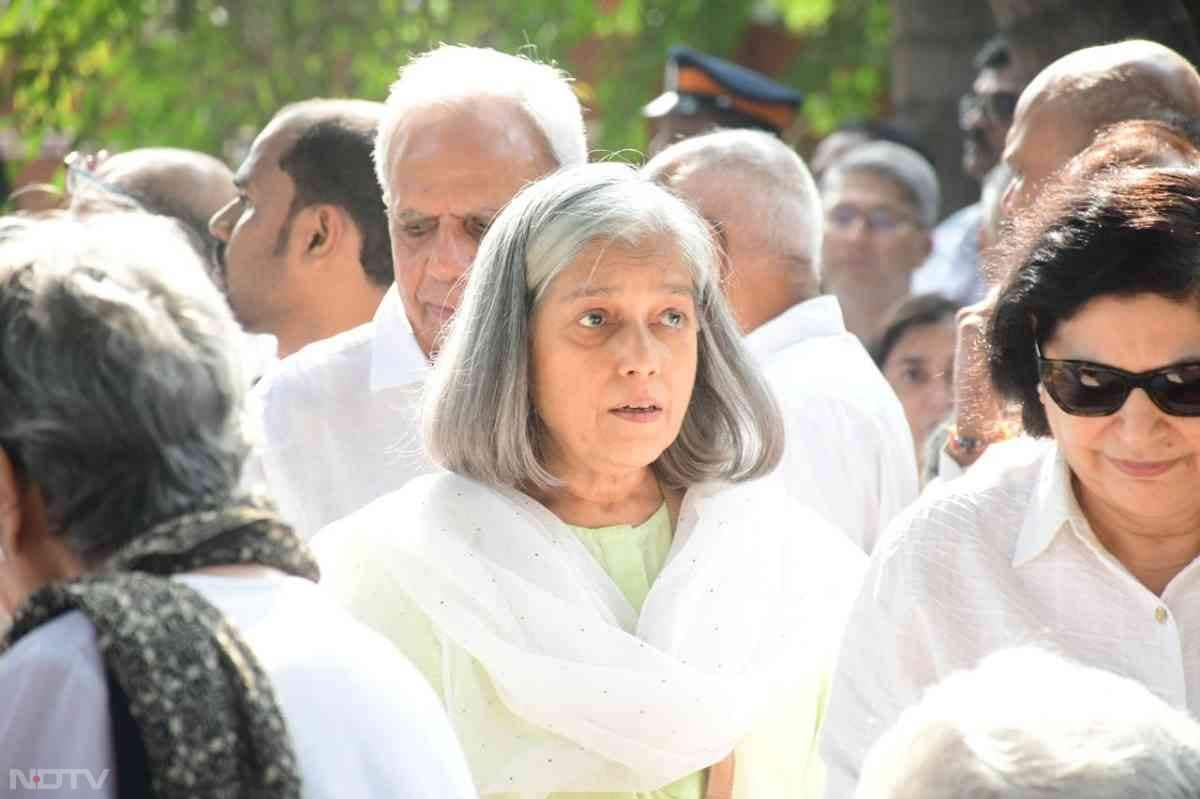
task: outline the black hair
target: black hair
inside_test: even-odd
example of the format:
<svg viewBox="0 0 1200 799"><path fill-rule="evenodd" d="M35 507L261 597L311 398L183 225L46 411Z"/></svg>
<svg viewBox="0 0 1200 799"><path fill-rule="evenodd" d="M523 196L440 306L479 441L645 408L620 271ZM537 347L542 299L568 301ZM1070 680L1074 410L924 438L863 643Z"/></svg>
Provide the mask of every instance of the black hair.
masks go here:
<svg viewBox="0 0 1200 799"><path fill-rule="evenodd" d="M1008 38L1003 34L996 34L985 42L974 59L974 66L977 72L987 69L1001 70L1009 66L1012 62L1012 49Z"/></svg>
<svg viewBox="0 0 1200 799"><path fill-rule="evenodd" d="M1045 412L1037 396L1039 377L1035 349L1053 336L1059 324L1071 318L1091 300L1105 296L1157 295L1180 302L1200 297L1200 170L1125 168L1100 176L1085 176L1043 197L1016 220L1010 245L999 254L1002 273L1011 275L1000 292L988 331L989 367L993 384L1003 397L1021 404L1024 429L1031 435L1044 436L1050 433Z"/></svg>
<svg viewBox="0 0 1200 799"><path fill-rule="evenodd" d="M913 329L953 319L961 306L957 303L937 293L925 293L908 297L892 309L885 320L881 332L869 346L868 350L877 366L882 369L892 351L906 333Z"/></svg>
<svg viewBox="0 0 1200 799"><path fill-rule="evenodd" d="M295 192L283 234L284 240L292 219L298 211L316 204L329 204L344 209L357 227L362 239L360 260L368 277L377 285L388 286L394 278L386 209L373 165L373 153L376 124L358 124L347 118L329 118L309 125L279 160L279 167L294 180Z"/></svg>

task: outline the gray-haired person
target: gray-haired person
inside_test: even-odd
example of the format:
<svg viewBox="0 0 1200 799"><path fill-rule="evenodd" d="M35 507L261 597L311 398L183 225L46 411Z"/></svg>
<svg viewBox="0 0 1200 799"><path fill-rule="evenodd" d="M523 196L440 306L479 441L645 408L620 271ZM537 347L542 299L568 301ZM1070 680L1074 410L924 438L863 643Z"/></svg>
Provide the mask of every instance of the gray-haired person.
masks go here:
<svg viewBox="0 0 1200 799"><path fill-rule="evenodd" d="M785 465L789 487L804 504L818 511L869 553L886 524L917 497L917 472L908 424L901 404L858 338L846 330L838 300L819 291L824 216L820 196L805 164L786 143L762 131L728 130L696 136L668 147L645 165L643 172L693 205L717 232L721 253L721 288L744 337L744 342L770 382L789 428Z"/></svg>
<svg viewBox="0 0 1200 799"><path fill-rule="evenodd" d="M449 471L423 476L320 533L316 545L327 587L416 661L446 702L481 794L563 797L586 791L621 799L658 791L675 796L809 796L822 777L811 746L821 710L826 655L840 615L839 597L858 581L863 556L836 530L792 501L773 471L783 452L782 420L720 293L715 251L706 225L685 203L624 165L596 164L563 171L526 188L499 216L483 240L463 299L426 390L424 434L433 459Z"/></svg>
<svg viewBox="0 0 1200 799"><path fill-rule="evenodd" d="M854 149L824 172L821 183L826 219L823 253L822 287L836 295L844 313L847 328L865 341L872 340L885 313L910 293L911 277L932 250L932 228L937 221L940 199L937 177L930 163L914 150L889 142L873 142Z"/></svg>
<svg viewBox="0 0 1200 799"><path fill-rule="evenodd" d="M524 185L562 166L586 162L587 152L581 108L564 72L545 64L484 48L441 46L405 64L385 103L376 140L375 167L386 204L395 279L369 323L309 347L286 361L261 384L264 439L261 462L265 483L286 518L307 539L318 530L434 467L422 453L417 420L420 391L443 328L458 306L473 256L492 218Z"/></svg>
<svg viewBox="0 0 1200 799"><path fill-rule="evenodd" d="M855 799L1126 799L1137 796L1158 799L1194 799L1200 795L1200 725L1183 710L1172 708L1140 682L1104 670L1082 666L1038 648L1026 647L989 654L974 670L956 672L928 690L920 703L906 710L874 747L865 762Z"/></svg>
<svg viewBox="0 0 1200 799"><path fill-rule="evenodd" d="M93 796L470 797L474 789L446 719L424 682L387 642L360 626L317 590L317 565L296 535L263 506L239 498L236 488L247 449L241 431L243 385L235 351L238 327L198 256L173 224L140 213L3 220L0 235L0 612L12 618L0 652L0 766L14 796L56 785Z"/></svg>

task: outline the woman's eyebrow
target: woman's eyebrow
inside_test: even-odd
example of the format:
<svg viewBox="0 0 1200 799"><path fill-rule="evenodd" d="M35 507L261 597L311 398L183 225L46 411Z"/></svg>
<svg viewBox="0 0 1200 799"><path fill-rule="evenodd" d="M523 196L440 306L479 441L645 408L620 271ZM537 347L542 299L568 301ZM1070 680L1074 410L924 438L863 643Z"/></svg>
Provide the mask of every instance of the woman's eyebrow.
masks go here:
<svg viewBox="0 0 1200 799"><path fill-rule="evenodd" d="M581 286L568 292L560 298L560 302L568 302L583 298L616 296L624 292L624 288L619 286L590 285ZM660 293L666 293L694 298L696 292L693 286L689 284L668 283L657 288Z"/></svg>

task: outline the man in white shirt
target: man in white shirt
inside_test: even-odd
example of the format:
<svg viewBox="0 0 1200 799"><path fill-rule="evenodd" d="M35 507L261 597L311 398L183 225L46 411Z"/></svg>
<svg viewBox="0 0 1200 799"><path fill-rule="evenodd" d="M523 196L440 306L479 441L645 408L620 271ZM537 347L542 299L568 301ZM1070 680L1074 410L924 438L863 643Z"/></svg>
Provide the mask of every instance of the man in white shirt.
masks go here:
<svg viewBox="0 0 1200 799"><path fill-rule="evenodd" d="M262 477L284 516L305 537L434 467L422 453L417 418L421 385L442 329L458 305L466 273L491 219L522 186L562 166L585 163L587 152L581 109L565 75L552 67L487 49L443 45L410 61L391 90L376 140L375 165L387 209L396 283L380 303L372 322L301 350L260 384L264 439L260 453Z"/></svg>
<svg viewBox="0 0 1200 799"><path fill-rule="evenodd" d="M723 250L722 285L747 344L762 365L786 416L788 438L785 465L795 495L844 531L869 554L881 529L917 496L917 473L909 428L897 398L857 338L846 330L836 297L819 295L818 274L822 237L822 204L807 168L793 151L774 137L753 131L723 131L683 141L665 150L644 167L647 174L689 200L712 224Z"/></svg>
<svg viewBox="0 0 1200 799"><path fill-rule="evenodd" d="M1001 159L1007 134L1020 93L1031 77L1027 66L1016 59L1004 34L997 34L985 44L975 58L976 75L972 88L961 97L959 105L959 124L963 137L962 170L970 177L982 183ZM933 253L913 275L911 289L913 294L938 293L961 304L975 303L982 299L988 287L980 266L980 231L984 222L983 203L978 201L953 213L938 225L933 234Z"/></svg>

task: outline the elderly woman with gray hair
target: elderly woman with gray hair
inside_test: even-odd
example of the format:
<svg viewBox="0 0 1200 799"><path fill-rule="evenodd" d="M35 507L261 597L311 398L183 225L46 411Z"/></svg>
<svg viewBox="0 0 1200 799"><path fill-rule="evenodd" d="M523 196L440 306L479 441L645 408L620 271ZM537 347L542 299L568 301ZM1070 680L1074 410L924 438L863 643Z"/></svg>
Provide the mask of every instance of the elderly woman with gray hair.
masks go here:
<svg viewBox="0 0 1200 799"><path fill-rule="evenodd" d="M718 287L714 248L704 222L686 204L623 165L595 164L558 173L524 190L497 218L481 245L464 297L427 391L424 442L448 472L422 477L320 533L316 545L326 582L359 617L386 634L414 659L442 695L484 796L697 799L721 796L815 796L822 776L812 749L841 595L857 583L861 556L834 528L792 503L772 473L783 446L780 415L744 349Z"/></svg>
<svg viewBox="0 0 1200 799"><path fill-rule="evenodd" d="M473 786L444 714L422 680L387 642L355 622L318 592L316 563L296 536L265 507L237 498L236 488L247 449L239 425L243 384L233 348L238 328L198 257L171 224L142 213L0 221L0 613L14 616L0 648L0 764L11 792L77 788L91 796L213 797L474 796Z"/></svg>

